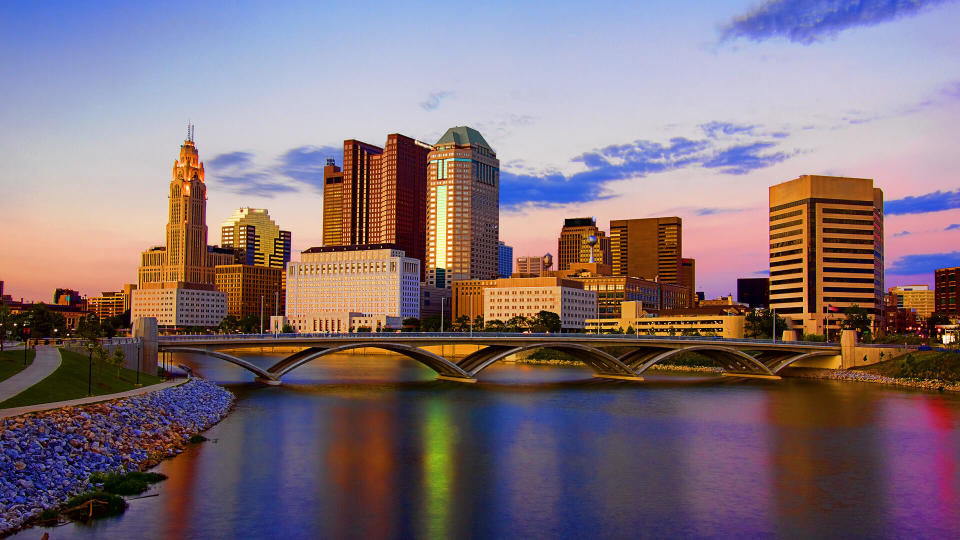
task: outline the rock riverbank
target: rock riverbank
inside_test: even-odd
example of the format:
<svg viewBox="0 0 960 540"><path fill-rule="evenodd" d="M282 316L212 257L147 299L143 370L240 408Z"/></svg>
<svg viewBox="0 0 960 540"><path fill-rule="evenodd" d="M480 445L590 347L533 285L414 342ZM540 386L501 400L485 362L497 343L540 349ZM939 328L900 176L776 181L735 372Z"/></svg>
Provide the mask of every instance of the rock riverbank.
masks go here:
<svg viewBox="0 0 960 540"><path fill-rule="evenodd" d="M189 437L214 425L228 413L235 397L228 391L203 379L192 379L184 384L141 395L87 405L57 409L7 418L0 421L0 535L16 530L45 509L59 506L72 496L89 490L88 478L95 472L142 470L180 452Z"/></svg>
<svg viewBox="0 0 960 540"><path fill-rule="evenodd" d="M942 380L924 379L915 379L899 378L853 370L837 370L810 368L789 368L784 375L790 377L831 380L838 380L875 383L937 391L951 391L960 392L960 384L950 383Z"/></svg>

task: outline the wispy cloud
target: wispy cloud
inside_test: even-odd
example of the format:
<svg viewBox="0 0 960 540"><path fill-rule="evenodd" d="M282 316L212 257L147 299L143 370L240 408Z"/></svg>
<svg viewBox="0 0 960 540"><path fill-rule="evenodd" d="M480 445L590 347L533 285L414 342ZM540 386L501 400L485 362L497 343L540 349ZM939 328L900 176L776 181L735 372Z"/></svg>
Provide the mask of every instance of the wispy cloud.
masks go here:
<svg viewBox="0 0 960 540"><path fill-rule="evenodd" d="M501 173L501 204L508 208L530 203L541 205L573 203L608 198L607 184L613 181L635 178L685 168L699 167L718 170L721 174L740 175L784 161L793 154L775 149L778 143L770 140L757 140L759 136L754 135L756 126L742 126L718 122L700 125L706 137L693 139L678 136L664 143L640 139L629 143L612 145L576 156L570 161L583 164L586 170L568 176L554 171L537 174L529 169L519 173L515 165Z"/></svg>
<svg viewBox="0 0 960 540"><path fill-rule="evenodd" d="M898 259L891 265L886 268L886 273L892 275L906 275L933 274L935 270L940 268L960 266L960 251L954 251L947 253L912 254L904 256Z"/></svg>
<svg viewBox="0 0 960 540"><path fill-rule="evenodd" d="M912 234L910 231L907 231L906 230L896 233L893 234L893 237L899 237L906 236Z"/></svg>
<svg viewBox="0 0 960 540"><path fill-rule="evenodd" d="M419 104L421 108L427 111L431 111L436 110L444 99L453 96L453 93L449 91L438 91L430 93L424 101Z"/></svg>
<svg viewBox="0 0 960 540"><path fill-rule="evenodd" d="M767 276L771 275L769 269L761 269L763 270L758 270L754 272L754 275Z"/></svg>
<svg viewBox="0 0 960 540"><path fill-rule="evenodd" d="M710 207L706 208L701 208L697 209L694 213L698 216L705 216L722 214L737 213L744 211L746 209L740 208L717 208Z"/></svg>
<svg viewBox="0 0 960 540"><path fill-rule="evenodd" d="M287 151L267 165L261 166L256 163L254 154L242 151L238 151L220 154L206 161L205 166L211 180L220 184L228 191L240 194L269 198L282 194L299 192L306 188L322 192L323 184L323 168L327 158L333 158L341 152L340 148L329 147L301 146Z"/></svg>
<svg viewBox="0 0 960 540"><path fill-rule="evenodd" d="M959 230L960 230L960 224L951 224L944 229L944 231Z"/></svg>
<svg viewBox="0 0 960 540"><path fill-rule="evenodd" d="M887 201L884 206L884 211L886 215L895 215L916 214L941 211L960 208L960 188L953 191L947 191L943 192L939 190L934 192L922 195L905 197L905 198Z"/></svg>
<svg viewBox="0 0 960 540"><path fill-rule="evenodd" d="M781 37L793 42L808 45L837 35L841 32L850 28L875 25L908 16L915 15L928 8L945 3L949 0L766 0L747 13L736 17L721 29L721 41L734 40L741 37L754 41L761 41Z"/></svg>

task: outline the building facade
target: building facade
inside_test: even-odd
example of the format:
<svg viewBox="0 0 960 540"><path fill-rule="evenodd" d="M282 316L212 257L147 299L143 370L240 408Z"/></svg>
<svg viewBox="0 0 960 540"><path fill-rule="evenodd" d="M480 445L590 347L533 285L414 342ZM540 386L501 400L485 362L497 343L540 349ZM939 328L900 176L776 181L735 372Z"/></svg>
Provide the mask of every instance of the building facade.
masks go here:
<svg viewBox="0 0 960 540"><path fill-rule="evenodd" d="M526 277L531 277L542 276L547 271L551 265L546 263L551 262L552 257L548 255L542 256L522 256L516 258L516 273Z"/></svg>
<svg viewBox="0 0 960 540"><path fill-rule="evenodd" d="M643 311L638 303L625 303L624 308L625 315L616 319L593 319L587 321L586 330L591 333L598 330L602 332L619 331L631 331L643 335L674 336L692 335L697 336L713 336L731 339L744 339L745 323L745 314L720 308L706 309L669 310L656 314L650 314Z"/></svg>
<svg viewBox="0 0 960 540"><path fill-rule="evenodd" d="M271 219L267 210L244 207L239 209L221 225L221 247L234 249L241 264L283 269L291 257L291 231L284 231Z"/></svg>
<svg viewBox="0 0 960 540"><path fill-rule="evenodd" d="M691 291L691 296L696 292L696 270L695 259L691 258L681 258L680 267L680 284L687 288Z"/></svg>
<svg viewBox="0 0 960 540"><path fill-rule="evenodd" d="M499 206L499 162L495 153L479 132L466 126L457 126L447 130L428 155L426 280L430 285L449 288L455 280L488 279L498 276Z"/></svg>
<svg viewBox="0 0 960 540"><path fill-rule="evenodd" d="M682 220L678 217L655 217L657 218L614 220L610 221L612 266L614 275L638 277L667 283L682 284ZM694 285L689 288L694 291ZM696 276L690 275L691 280Z"/></svg>
<svg viewBox="0 0 960 540"><path fill-rule="evenodd" d="M606 233L596 226L596 220L591 217L565 219L558 241L557 269L561 271L568 270L573 263L588 263L593 262L601 264L610 264L611 245ZM598 241L592 248L586 240L591 236L595 236Z"/></svg>
<svg viewBox="0 0 960 540"><path fill-rule="evenodd" d="M808 334L823 334L827 331L836 332L845 308L856 305L868 310L878 323L883 311L883 193L868 179L805 175L769 188L770 224L770 307L790 322L791 326Z"/></svg>
<svg viewBox="0 0 960 540"><path fill-rule="evenodd" d="M119 316L131 308L132 292L138 287L134 284L124 284L120 291L103 291L100 296L88 298L89 310L97 315L98 319L102 322L107 319Z"/></svg>
<svg viewBox="0 0 960 540"><path fill-rule="evenodd" d="M960 267L949 267L935 270L935 312L946 315L955 321L960 315L960 302L958 302L957 279L960 274Z"/></svg>
<svg viewBox="0 0 960 540"><path fill-rule="evenodd" d="M513 270L513 249L511 246L507 246L502 240L498 244L498 277L505 278L511 277Z"/></svg>
<svg viewBox="0 0 960 540"><path fill-rule="evenodd" d="M592 317L596 309L596 293L584 290L578 283L554 278L510 278L496 280L495 286L483 288L483 316L485 322L496 320L506 322L516 316L531 318L535 316L542 310L557 314L560 318L562 329L569 330L583 329L588 318ZM535 285L531 283L544 280L553 282L552 286L546 283Z"/></svg>
<svg viewBox="0 0 960 540"><path fill-rule="evenodd" d="M197 326L206 327L219 325L227 313L227 294L219 291L176 287L168 288L153 288L134 291L134 298L131 311L131 319L142 317L155 317L159 327L186 327Z"/></svg>
<svg viewBox="0 0 960 540"><path fill-rule="evenodd" d="M344 320L336 313L368 317L384 315L390 327L399 328L403 319L420 316L419 261L405 256L403 251L394 245L365 245L361 246L321 247L308 249L301 254L301 261L288 263L286 274L286 315L291 325L301 332L328 331L343 331L324 327L323 321Z"/></svg>
<svg viewBox="0 0 960 540"><path fill-rule="evenodd" d="M284 313L285 301L285 293L283 289L283 280L284 268L238 264L218 265L215 270L216 289L227 294L227 315L240 319L249 315L277 316Z"/></svg>
<svg viewBox="0 0 960 540"><path fill-rule="evenodd" d="M928 318L936 309L935 294L935 290L931 290L928 285L906 285L888 288L888 294L893 297L896 302L896 307L913 311L916 315L922 319Z"/></svg>
<svg viewBox="0 0 960 540"><path fill-rule="evenodd" d="M747 305L752 308L765 308L769 307L770 293L770 278L738 278L737 283L737 302Z"/></svg>

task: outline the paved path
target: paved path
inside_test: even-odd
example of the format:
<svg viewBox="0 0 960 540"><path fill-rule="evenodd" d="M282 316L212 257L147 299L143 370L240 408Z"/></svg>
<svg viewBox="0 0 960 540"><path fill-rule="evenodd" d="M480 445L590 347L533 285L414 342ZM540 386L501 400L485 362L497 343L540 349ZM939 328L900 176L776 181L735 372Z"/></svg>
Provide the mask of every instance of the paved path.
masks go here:
<svg viewBox="0 0 960 540"><path fill-rule="evenodd" d="M167 382L156 384L118 393L76 399L14 408L0 409L0 419L36 412L64 407L82 405L144 394L183 384L189 380L188 378L170 380Z"/></svg>
<svg viewBox="0 0 960 540"><path fill-rule="evenodd" d="M36 384L51 374L60 366L61 360L57 347L38 346L36 350L36 355L31 365L0 383L0 402L6 401Z"/></svg>

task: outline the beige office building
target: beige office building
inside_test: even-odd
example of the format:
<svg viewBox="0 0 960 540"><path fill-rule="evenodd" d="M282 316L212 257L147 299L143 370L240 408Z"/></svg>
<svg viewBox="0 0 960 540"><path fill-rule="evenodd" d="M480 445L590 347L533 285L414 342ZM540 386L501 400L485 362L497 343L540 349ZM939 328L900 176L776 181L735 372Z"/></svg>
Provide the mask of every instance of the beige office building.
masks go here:
<svg viewBox="0 0 960 540"><path fill-rule="evenodd" d="M645 313L640 302L624 302L622 309L623 315L617 319L591 319L587 321L586 332L596 332L598 328L603 332L632 330L641 335L676 336L691 335L723 337L729 339L744 339L745 315L739 311L720 307L668 310L655 314Z"/></svg>
<svg viewBox="0 0 960 540"><path fill-rule="evenodd" d="M450 287L452 282L459 280L495 278L498 274L499 210L499 163L495 153L479 132L466 126L449 128L428 155L426 276L427 284L439 287Z"/></svg>
<svg viewBox="0 0 960 540"><path fill-rule="evenodd" d="M505 322L518 315L529 318L536 316L540 311L547 311L559 315L562 329L583 329L587 319L593 316L596 310L596 292L584 290L578 283L554 278L553 285L546 284L534 285L534 281L550 280L550 278L497 279L497 285L483 289L483 311L484 321L499 320ZM528 287L524 281L531 283Z"/></svg>
<svg viewBox="0 0 960 540"><path fill-rule="evenodd" d="M610 223L611 236L610 245L613 274L620 276L630 276L656 280L667 283L682 284L684 280L682 265L682 220L678 217L657 217L641 219L613 220ZM694 280L692 261L687 271L689 280Z"/></svg>
<svg viewBox="0 0 960 540"><path fill-rule="evenodd" d="M883 193L868 179L806 175L769 187L770 224L770 307L789 321L792 327L808 334L824 334L826 328L835 336L845 308L855 305L868 309L877 321L883 310Z"/></svg>
<svg viewBox="0 0 960 540"><path fill-rule="evenodd" d="M301 261L290 262L287 267L286 314L290 324L300 332L344 331L343 320L368 318L375 321L377 316L386 316L385 324L398 329L404 318L420 316L419 261L405 256L403 251L391 244L378 245L315 247L302 252ZM335 327L339 319L340 327Z"/></svg>
<svg viewBox="0 0 960 540"><path fill-rule="evenodd" d="M102 322L107 319L121 315L126 311L131 309L131 305L132 291L137 288L137 284L125 284L120 291L103 291L100 296L88 298L89 309L97 315L98 319Z"/></svg>
<svg viewBox="0 0 960 540"><path fill-rule="evenodd" d="M225 248L233 248L241 264L282 269L290 259L291 241L291 233L280 229L279 225L273 221L266 209L242 207L221 225L221 245Z"/></svg>
<svg viewBox="0 0 960 540"><path fill-rule="evenodd" d="M889 294L896 297L896 307L912 310L920 317L926 319L935 311L935 291L930 289L928 285L904 285L906 286L893 287L889 288Z"/></svg>
<svg viewBox="0 0 960 540"><path fill-rule="evenodd" d="M591 217L565 219L558 241L557 269L561 271L568 270L573 263L589 263L610 264L611 248L610 238L605 233L597 227L595 219ZM590 236L595 236L598 241L592 248L587 241ZM591 252L594 257L591 261Z"/></svg>
<svg viewBox="0 0 960 540"><path fill-rule="evenodd" d="M227 293L213 290L191 289L179 287L153 288L134 291L134 300L132 304L131 320L141 317L155 317L159 327L218 326L227 313Z"/></svg>
<svg viewBox="0 0 960 540"><path fill-rule="evenodd" d="M516 258L516 274L520 274L529 277L534 277L543 275L549 268L546 263L550 258L546 256L520 256Z"/></svg>

